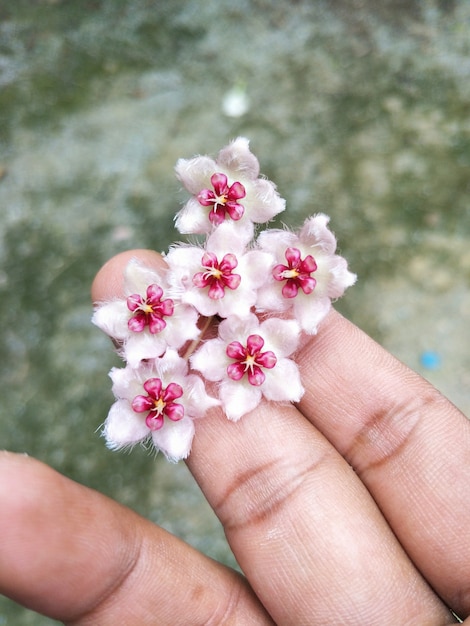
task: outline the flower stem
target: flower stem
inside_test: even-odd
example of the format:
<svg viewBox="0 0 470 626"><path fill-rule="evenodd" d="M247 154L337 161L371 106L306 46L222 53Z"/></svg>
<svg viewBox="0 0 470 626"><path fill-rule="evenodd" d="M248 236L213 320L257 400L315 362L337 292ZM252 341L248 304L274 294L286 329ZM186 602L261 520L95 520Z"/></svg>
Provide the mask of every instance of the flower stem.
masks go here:
<svg viewBox="0 0 470 626"><path fill-rule="evenodd" d="M184 360L188 361L191 356L195 351L199 345L214 318L214 316L206 317L202 327L201 332L199 337L190 342L185 351L184 354L181 355Z"/></svg>

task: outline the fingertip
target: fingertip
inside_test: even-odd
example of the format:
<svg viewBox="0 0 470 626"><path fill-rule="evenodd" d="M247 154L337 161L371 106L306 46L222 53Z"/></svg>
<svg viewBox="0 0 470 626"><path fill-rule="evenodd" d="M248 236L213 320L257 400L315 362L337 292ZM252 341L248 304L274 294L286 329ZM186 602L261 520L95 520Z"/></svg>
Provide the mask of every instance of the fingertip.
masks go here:
<svg viewBox="0 0 470 626"><path fill-rule="evenodd" d="M164 264L162 256L158 253L152 250L146 249L135 249L122 252L109 259L101 268L96 275L91 287L91 296L93 303L105 301L122 295L123 287L123 275L125 267L131 259L137 259L150 267L161 268Z"/></svg>

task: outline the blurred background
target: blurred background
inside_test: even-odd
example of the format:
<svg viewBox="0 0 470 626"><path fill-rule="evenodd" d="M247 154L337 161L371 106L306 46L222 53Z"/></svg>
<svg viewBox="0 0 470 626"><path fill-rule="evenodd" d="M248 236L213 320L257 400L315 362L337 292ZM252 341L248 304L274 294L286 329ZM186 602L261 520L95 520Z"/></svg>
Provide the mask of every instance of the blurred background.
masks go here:
<svg viewBox="0 0 470 626"><path fill-rule="evenodd" d="M400 359L427 378L468 415L470 411L470 359L468 333L470 317L470 3L465 0L239 0L0 0L0 447L36 456L60 471L123 502L215 558L234 566L219 523L197 490L183 462L173 466L137 447L131 454L108 452L98 432L112 402L108 370L119 364L108 339L90 324L89 286L97 269L113 254L132 247L148 247L161 251L180 236L173 228L173 216L186 198L172 170L178 157L212 154L239 134L248 137L264 174L276 183L289 208L280 218L293 227L318 210L328 213L343 255L360 278L337 307ZM0 597L0 625L55 624Z"/></svg>

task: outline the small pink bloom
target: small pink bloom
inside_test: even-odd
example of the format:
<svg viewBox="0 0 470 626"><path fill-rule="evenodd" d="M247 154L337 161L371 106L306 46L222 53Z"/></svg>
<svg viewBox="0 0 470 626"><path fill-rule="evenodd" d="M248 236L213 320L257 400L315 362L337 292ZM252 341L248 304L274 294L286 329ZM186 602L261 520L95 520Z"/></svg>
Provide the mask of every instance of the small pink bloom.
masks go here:
<svg viewBox="0 0 470 626"><path fill-rule="evenodd" d="M227 375L233 380L238 381L246 374L250 384L254 386L258 386L264 383L266 377L262 370L264 368L271 369L276 365L277 359L275 355L272 351L260 352L265 343L263 339L260 335L254 334L247 337L246 347L237 341L231 342L227 347L226 352L227 356L236 361L227 367Z"/></svg>
<svg viewBox="0 0 470 626"><path fill-rule="evenodd" d="M286 230L268 229L260 233L257 242L260 249L271 253L275 259L271 271L271 279L267 280L259 289L256 310L260 312L279 313L294 317L307 334L316 334L319 324L327 314L331 306L331 300L340 297L348 287L355 283L356 276L348 270L345 259L336 254L336 240L333 234L328 228L329 216L319 214L306 219L298 234Z"/></svg>
<svg viewBox="0 0 470 626"><path fill-rule="evenodd" d="M256 302L258 288L264 283L272 265L272 258L270 253L245 249L251 237L245 232L238 229L233 222L224 222L207 237L203 250L199 247L182 245L171 248L165 259L169 267L168 278L172 293L178 294L182 302L192 305L200 314L208 317L218 315L225 318L231 315L242 317L247 315Z"/></svg>
<svg viewBox="0 0 470 626"><path fill-rule="evenodd" d="M282 295L287 298L292 298L297 296L299 286L305 294L309 294L314 290L316 283L316 279L310 275L317 269L317 265L313 257L309 254L302 260L300 250L290 247L285 250L285 255L288 265L278 264L273 269L273 275L274 279L281 282L286 281L282 288Z"/></svg>
<svg viewBox="0 0 470 626"><path fill-rule="evenodd" d="M147 287L145 298L139 294L132 294L127 299L127 307L133 314L128 323L129 329L134 332L142 332L147 325L149 327L149 331L153 334L160 332L167 326L164 317L173 315L174 311L174 304L173 300L169 299L162 300L163 293L163 289L155 283Z"/></svg>
<svg viewBox="0 0 470 626"><path fill-rule="evenodd" d="M228 418L235 421L256 407L264 396L267 400L294 402L298 401L304 392L296 363L288 358L297 348L300 331L297 321L280 319L272 317L260 323L254 313L244 318L230 317L219 323L219 336L203 343L190 359L192 367L201 372L207 380L219 382L219 396Z"/></svg>
<svg viewBox="0 0 470 626"><path fill-rule="evenodd" d="M122 368L113 368L110 373L116 402L112 406L104 425L103 433L109 448L114 449L121 449L150 439L157 450L161 450L168 459L175 462L188 456L194 434L194 419L202 417L209 408L221 404L207 394L203 381L198 375L188 373L188 363L173 350L167 350L163 357L143 363L136 369L129 366Z"/></svg>
<svg viewBox="0 0 470 626"><path fill-rule="evenodd" d="M238 180L229 186L227 176L222 173L216 173L211 176L211 182L213 189L203 189L197 196L199 203L205 207L211 207L209 214L209 220L216 226L222 223L225 219L227 215L236 222L243 216L244 208L237 200L244 198L246 194L244 186Z"/></svg>
<svg viewBox="0 0 470 626"><path fill-rule="evenodd" d="M215 254L209 252L205 252L202 257L201 263L204 270L203 272L197 272L193 277L193 284L197 287L203 288L209 287L208 294L211 299L218 299L224 297L225 293L225 288L236 289L240 284L241 278L239 274L233 274L232 270L236 268L238 264L236 256L230 253L224 255L220 263L219 263Z"/></svg>
<svg viewBox="0 0 470 626"><path fill-rule="evenodd" d="M124 291L126 295L121 298L102 303L96 308L92 320L97 326L121 345L119 352L132 367L137 367L141 361L161 356L168 347L179 349L188 341L194 340L200 334L197 325L198 313L191 305L182 303L176 294L169 298L164 297L169 290L167 279L167 272L153 270L132 259L126 267L124 275Z"/></svg>
<svg viewBox="0 0 470 626"><path fill-rule="evenodd" d="M207 233L227 221L234 222L238 228L253 235L253 223L266 223L285 208L285 201L279 196L273 183L259 176L259 162L249 149L249 141L245 138L239 137L221 150L216 160L206 156L201 156L191 159L180 159L176 165L176 175L192 196L176 216L176 228L182 233Z"/></svg>
<svg viewBox="0 0 470 626"><path fill-rule="evenodd" d="M173 382L164 388L160 378L151 378L144 382L143 387L147 395L138 395L132 401L131 405L134 411L138 413L147 412L145 423L151 431L158 430L163 427L165 416L174 421L178 421L184 417L184 407L180 404L172 401L183 396L183 390L181 386Z"/></svg>

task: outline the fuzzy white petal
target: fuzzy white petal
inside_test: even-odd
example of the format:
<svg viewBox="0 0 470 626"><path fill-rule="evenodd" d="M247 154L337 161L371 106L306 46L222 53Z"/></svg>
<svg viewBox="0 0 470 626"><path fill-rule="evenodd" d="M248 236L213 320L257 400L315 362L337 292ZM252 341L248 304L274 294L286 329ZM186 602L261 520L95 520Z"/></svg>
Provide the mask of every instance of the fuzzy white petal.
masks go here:
<svg viewBox="0 0 470 626"><path fill-rule="evenodd" d="M320 247L327 254L334 254L336 247L336 239L333 233L329 230L328 225L330 219L329 216L321 213L306 219L302 228L299 234L299 239L312 246L315 245Z"/></svg>
<svg viewBox="0 0 470 626"><path fill-rule="evenodd" d="M328 296L333 299L339 298L344 294L345 289L355 284L357 278L356 274L349 271L347 267L347 261L342 257L335 255L330 264L331 279L328 288Z"/></svg>
<svg viewBox="0 0 470 626"><path fill-rule="evenodd" d="M124 288L126 296L136 293L144 294L148 286L152 284L164 285L165 279L165 273L163 270L159 272L142 264L138 259L132 258L126 266L124 272Z"/></svg>
<svg viewBox="0 0 470 626"><path fill-rule="evenodd" d="M223 408L226 414L227 418L233 421L238 421L243 415L256 408L261 400L262 394L260 388L238 381L225 380L220 387L219 394L222 401Z"/></svg>
<svg viewBox="0 0 470 626"><path fill-rule="evenodd" d="M122 399L116 401L112 406L104 425L102 433L106 440L107 446L112 449L120 449L134 444L145 439L149 434L149 430L145 423L145 418L140 415L135 413L127 400Z"/></svg>
<svg viewBox="0 0 470 626"><path fill-rule="evenodd" d="M251 220L256 223L264 223L269 221L276 215L285 210L285 200L279 196L275 186L272 182L265 179L258 179L252 186L250 198L249 213Z"/></svg>
<svg viewBox="0 0 470 626"><path fill-rule="evenodd" d="M318 330L318 326L328 313L331 307L331 300L326 296L310 300L306 297L297 299L299 300L294 305L294 314L302 329L309 334L316 334Z"/></svg>
<svg viewBox="0 0 470 626"><path fill-rule="evenodd" d="M167 343L161 335L161 333L153 335L148 332L144 331L140 333L134 333L127 341L122 351L123 356L132 368L137 368L141 361L148 359L154 359L162 356L167 348Z"/></svg>
<svg viewBox="0 0 470 626"><path fill-rule="evenodd" d="M92 318L92 322L105 333L109 336L120 341L124 340L129 333L128 327L129 311L125 300L115 300L99 305L95 310Z"/></svg>
<svg viewBox="0 0 470 626"><path fill-rule="evenodd" d="M169 461L174 462L187 458L190 452L192 442L195 430L193 421L190 417L184 416L181 420L177 421L166 419L162 428L156 431L152 432L152 439L154 444L157 449L161 450Z"/></svg>
<svg viewBox="0 0 470 626"><path fill-rule="evenodd" d="M217 163L228 169L229 171L239 173L248 178L255 179L259 176L259 163L257 158L251 152L249 148L249 140L243 137L239 137L220 150L217 159Z"/></svg>
<svg viewBox="0 0 470 626"><path fill-rule="evenodd" d="M242 254L245 250L251 238L249 233L241 231L237 228L237 223L226 221L219 225L210 235L207 240L205 247L206 250L213 252L217 255L224 254L231 252L237 256Z"/></svg>
<svg viewBox="0 0 470 626"><path fill-rule="evenodd" d="M109 374L113 384L112 389L113 393L117 399L131 399L138 395L143 393L143 389L142 385L145 380L145 373L146 369L142 368L138 371L133 370L130 366L123 368L112 368Z"/></svg>
<svg viewBox="0 0 470 626"><path fill-rule="evenodd" d="M226 353L227 343L217 338L204 342L192 356L190 360L192 368L202 373L205 378L211 381L217 381L221 380L225 377L227 365L231 362Z"/></svg>
<svg viewBox="0 0 470 626"><path fill-rule="evenodd" d="M256 315L250 313L247 317L241 318L234 316L226 319L219 323L219 337L227 343L235 340L244 341L248 335L258 332L259 326L259 321Z"/></svg>
<svg viewBox="0 0 470 626"><path fill-rule="evenodd" d="M175 226L178 231L183 234L202 234L209 233L213 227L208 217L208 212L206 207L201 206L196 198L190 198L180 211L175 215Z"/></svg>
<svg viewBox="0 0 470 626"><path fill-rule="evenodd" d="M300 374L297 366L295 362L289 359L279 359L275 367L267 372L265 381L262 386L262 392L266 399L276 401L283 401L298 402L304 393L304 389L301 383Z"/></svg>
<svg viewBox="0 0 470 626"><path fill-rule="evenodd" d="M266 338L266 344L263 349L273 350L278 357L285 357L290 355L298 346L300 334L300 328L298 323L294 320L285 320L273 317L269 318L260 325L260 334Z"/></svg>
<svg viewBox="0 0 470 626"><path fill-rule="evenodd" d="M210 186L210 179L213 173L217 171L217 166L214 160L207 156L198 156L191 159L179 159L175 167L175 172L177 177L182 183L189 193L196 195L203 189Z"/></svg>
<svg viewBox="0 0 470 626"><path fill-rule="evenodd" d="M208 395L205 389L205 385L200 377L196 375L189 375L186 377L185 392L185 403L187 407L188 413L192 418L198 418L203 417L208 410L221 404L218 400Z"/></svg>

